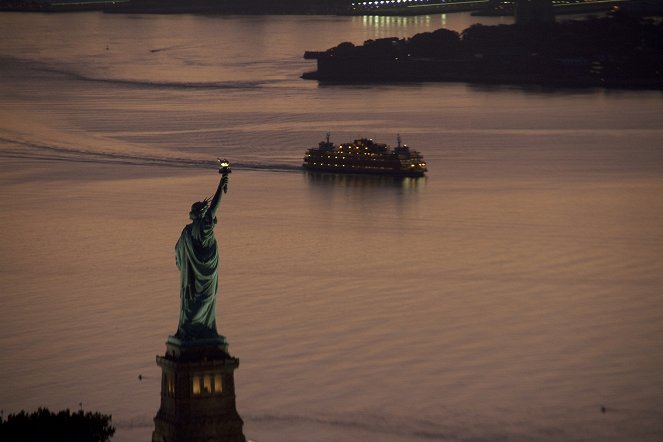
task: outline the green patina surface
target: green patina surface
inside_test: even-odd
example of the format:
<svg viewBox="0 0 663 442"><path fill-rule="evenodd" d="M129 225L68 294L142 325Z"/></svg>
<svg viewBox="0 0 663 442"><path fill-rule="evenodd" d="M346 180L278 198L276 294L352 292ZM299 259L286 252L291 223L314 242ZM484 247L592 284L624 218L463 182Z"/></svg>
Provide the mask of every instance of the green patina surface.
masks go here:
<svg viewBox="0 0 663 442"><path fill-rule="evenodd" d="M175 336L178 340L185 342L207 340L219 337L216 326L216 301L218 286L218 271L219 257L217 243L214 234L214 229L217 223L216 214L222 195L227 190L228 180L228 173L223 173L214 196L210 201L206 200L193 203L190 214L191 223L185 226L175 247L177 267L180 271L180 314L177 332Z"/></svg>

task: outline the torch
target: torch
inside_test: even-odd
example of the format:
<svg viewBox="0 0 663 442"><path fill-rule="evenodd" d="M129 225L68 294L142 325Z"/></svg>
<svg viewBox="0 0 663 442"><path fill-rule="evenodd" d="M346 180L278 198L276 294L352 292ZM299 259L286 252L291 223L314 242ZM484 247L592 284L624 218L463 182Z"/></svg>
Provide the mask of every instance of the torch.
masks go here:
<svg viewBox="0 0 663 442"><path fill-rule="evenodd" d="M218 158L217 160L219 169L219 173L225 178L226 178L226 182L223 187L223 192L227 194L227 175L231 173L232 172L230 162L226 159L222 159Z"/></svg>

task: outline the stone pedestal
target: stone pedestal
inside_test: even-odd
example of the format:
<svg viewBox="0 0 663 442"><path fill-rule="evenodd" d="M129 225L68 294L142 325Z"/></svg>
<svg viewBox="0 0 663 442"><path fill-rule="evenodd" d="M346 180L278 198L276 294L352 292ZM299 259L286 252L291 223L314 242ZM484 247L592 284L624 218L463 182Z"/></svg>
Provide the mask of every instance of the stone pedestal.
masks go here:
<svg viewBox="0 0 663 442"><path fill-rule="evenodd" d="M234 371L239 365L239 360L229 355L225 338L214 339L185 342L173 337L168 338L166 356L156 356L156 362L162 369L161 406L155 418L155 428L152 438L152 442L246 442L243 432L243 422L236 410L236 404L234 382Z"/></svg>

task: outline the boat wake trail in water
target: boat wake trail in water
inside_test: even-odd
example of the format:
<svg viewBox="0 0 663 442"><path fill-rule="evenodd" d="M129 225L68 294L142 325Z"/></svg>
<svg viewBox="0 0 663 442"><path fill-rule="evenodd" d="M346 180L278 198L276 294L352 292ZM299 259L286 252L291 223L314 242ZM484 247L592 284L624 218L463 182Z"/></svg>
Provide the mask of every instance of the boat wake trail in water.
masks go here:
<svg viewBox="0 0 663 442"><path fill-rule="evenodd" d="M145 428L154 428L154 418L146 415L141 415L139 416L135 416L131 418L125 419L120 419L113 422L116 426L118 428L122 430L126 429Z"/></svg>
<svg viewBox="0 0 663 442"><path fill-rule="evenodd" d="M263 414L259 415L243 415L250 428L254 424L261 427L278 427L281 432L287 432L289 426L300 436L307 434L334 433L340 430L343 435L356 434L355 440L363 439L372 440L402 440L412 441L416 440L427 441L431 440L452 442L469 440L499 442L508 440L508 434L501 434L499 430L489 428L459 429L436 421L420 419L406 419L393 416L366 415L340 416L329 416L274 414ZM299 437L292 438L300 441Z"/></svg>
<svg viewBox="0 0 663 442"><path fill-rule="evenodd" d="M203 45L172 45L174 46L163 47L150 49L150 53L154 53L166 51L180 50L193 49L201 47L203 47Z"/></svg>
<svg viewBox="0 0 663 442"><path fill-rule="evenodd" d="M186 157L158 157L147 155L107 152L93 152L79 149L0 138L0 145L10 145L15 147L0 148L0 158L37 160L44 161L56 161L140 166L151 166L185 168L216 168L216 160L184 158ZM298 165L281 163L275 163L267 164L247 162L233 162L233 169L240 170L253 170L279 172L298 172L302 169Z"/></svg>
<svg viewBox="0 0 663 442"><path fill-rule="evenodd" d="M51 63L47 62L12 58L8 57L0 57L0 64L10 63L15 67L24 69L28 72L39 72L50 76L61 77L71 80L105 84L135 88L150 89L195 90L237 90L258 89L271 86L279 80L253 80L191 81L149 80L137 78L113 78L82 73L74 66L63 65L55 62Z"/></svg>
<svg viewBox="0 0 663 442"><path fill-rule="evenodd" d="M211 82L162 82L124 79L114 79L89 77L77 74L70 74L78 80L84 81L106 83L125 86L143 88L176 89L184 89L191 90L195 89L206 90L237 89L257 89L265 86L271 82L265 81L233 81Z"/></svg>
<svg viewBox="0 0 663 442"><path fill-rule="evenodd" d="M278 426L282 436L287 436L291 431L299 434L299 436L330 432L341 430L346 435L356 432L364 436L368 434L370 440L377 440L390 435L389 441L395 438L408 441L417 440L425 441L432 440L453 442L467 440L467 433L461 437L457 431L445 428L441 423L418 420L412 421L393 417L360 415L356 416L312 416L281 414L269 414L251 415L243 415L246 422L246 430L250 432L252 428L261 427ZM153 419L146 415L142 415L129 418L119 419L113 422L119 430L144 429L154 427ZM478 437L470 440L498 442L506 440L506 436L492 433L486 438ZM295 436L294 440L301 440Z"/></svg>
<svg viewBox="0 0 663 442"><path fill-rule="evenodd" d="M91 82L104 83L128 87L145 88L191 90L211 90L234 89L256 89L268 85L269 81L259 80L261 81L232 81L190 82L152 81L132 79L123 79L103 78L83 75L78 73L62 71L58 71L54 73L65 74L76 80Z"/></svg>

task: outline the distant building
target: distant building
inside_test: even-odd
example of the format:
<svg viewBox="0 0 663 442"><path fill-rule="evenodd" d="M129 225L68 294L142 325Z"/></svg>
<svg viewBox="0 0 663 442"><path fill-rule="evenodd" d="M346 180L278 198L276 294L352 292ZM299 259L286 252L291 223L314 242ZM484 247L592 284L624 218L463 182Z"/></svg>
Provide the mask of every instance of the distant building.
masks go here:
<svg viewBox="0 0 663 442"><path fill-rule="evenodd" d="M350 14L357 15L376 15L393 16L422 15L438 13L465 11L472 11L487 8L490 4L490 0L351 0L348 4L348 10Z"/></svg>
<svg viewBox="0 0 663 442"><path fill-rule="evenodd" d="M515 9L514 13L517 24L523 24L533 22L554 22L553 1L551 0L515 0Z"/></svg>
<svg viewBox="0 0 663 442"><path fill-rule="evenodd" d="M663 0L630 0L630 1L621 5L619 9L627 13L632 15L655 16L663 16Z"/></svg>
<svg viewBox="0 0 663 442"><path fill-rule="evenodd" d="M488 6L474 13L474 15L499 16L516 16L516 23L539 22L548 22L552 21L555 15L570 14L585 14L598 13L611 10L617 7L627 7L638 5L642 2L651 2L654 4L663 5L663 0L549 0L490 0Z"/></svg>

